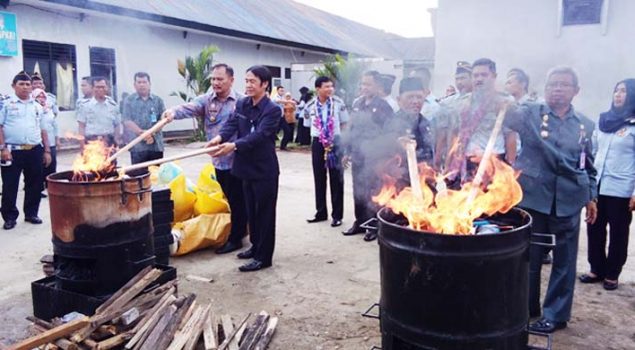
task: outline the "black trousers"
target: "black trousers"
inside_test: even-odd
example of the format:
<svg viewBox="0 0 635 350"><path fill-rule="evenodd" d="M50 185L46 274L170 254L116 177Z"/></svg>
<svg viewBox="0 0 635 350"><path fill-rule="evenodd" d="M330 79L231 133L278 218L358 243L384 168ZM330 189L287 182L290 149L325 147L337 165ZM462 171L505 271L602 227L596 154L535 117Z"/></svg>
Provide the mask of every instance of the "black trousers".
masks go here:
<svg viewBox="0 0 635 350"><path fill-rule="evenodd" d="M580 222L580 214L564 217L558 217L554 214L548 215L532 210L526 209L533 218L532 232L554 234L556 239L556 245L553 249L553 261L548 285L543 304L543 316L550 321L559 322L566 322L570 320L576 279L576 268ZM531 244L530 249L529 284L529 307L530 315L540 315L540 290L542 259L544 255L550 248Z"/></svg>
<svg viewBox="0 0 635 350"><path fill-rule="evenodd" d="M380 179L369 170L370 166L363 164L365 162L355 161L355 156L353 156L352 169L353 190L354 202L354 209L355 219L354 226L358 226L372 218L375 217L379 208L376 204L372 202L372 196L378 193L380 188L381 188Z"/></svg>
<svg viewBox="0 0 635 350"><path fill-rule="evenodd" d="M317 137L314 137L312 143L312 164L315 190L316 218L327 218L328 212L326 200L327 180L327 173L329 178L332 210L332 218L336 220L341 220L343 216L344 188L344 169L339 161L335 168L326 168L324 156L325 149ZM339 143L339 139L335 138L332 152L339 154L340 150Z"/></svg>
<svg viewBox="0 0 635 350"><path fill-rule="evenodd" d="M51 162L49 166L44 166L43 171L43 176L42 174L44 188L48 187L47 186L46 178L47 176L56 172L57 162L56 157L57 153L56 150L56 146L50 146L50 148Z"/></svg>
<svg viewBox="0 0 635 350"><path fill-rule="evenodd" d="M288 143L293 141L294 131L295 127L295 123L287 123L285 119L281 117L279 127L283 132L283 136L280 145L280 149L286 149Z"/></svg>
<svg viewBox="0 0 635 350"><path fill-rule="evenodd" d="M42 146L38 146L30 150L14 150L11 152L12 156L12 165L7 167L1 167L2 187L2 195L0 211L4 221L13 220L18 220L19 212L16 206L17 195L19 187L19 180L22 173L24 173L25 195L23 207L24 215L27 217L37 216L41 198L40 194L42 190L43 158L44 150Z"/></svg>
<svg viewBox="0 0 635 350"><path fill-rule="evenodd" d="M231 174L231 170L222 170L216 169L216 175L217 179L220 184L223 191L228 200L231 212L231 229L228 241L237 244L241 243L242 239L247 234L247 212L243 190L242 180Z"/></svg>
<svg viewBox="0 0 635 350"><path fill-rule="evenodd" d="M629 229L632 219L632 213L629 209L629 202L630 198L622 198L609 196L599 195L597 204L598 208L598 214L596 222L591 225L587 225L588 245L588 261L590 265L591 272L598 276L611 280L617 280L627 259L629 235ZM607 232L607 225L610 227L609 234L610 239L608 249L608 255L606 250Z"/></svg>
<svg viewBox="0 0 635 350"><path fill-rule="evenodd" d="M243 180L243 188L247 210L250 233L250 239L254 253L254 259L266 263L271 263L275 245L276 206L278 191L278 176L274 178L253 180Z"/></svg>
<svg viewBox="0 0 635 350"><path fill-rule="evenodd" d="M297 144L304 145L308 145L311 143L310 128L311 127L305 127L302 121L302 119L301 118L298 122L298 123L295 141Z"/></svg>
<svg viewBox="0 0 635 350"><path fill-rule="evenodd" d="M131 152L130 154L131 158L131 162L132 164L136 164L152 160L159 159L163 158L163 152L161 151L142 151L138 152Z"/></svg>

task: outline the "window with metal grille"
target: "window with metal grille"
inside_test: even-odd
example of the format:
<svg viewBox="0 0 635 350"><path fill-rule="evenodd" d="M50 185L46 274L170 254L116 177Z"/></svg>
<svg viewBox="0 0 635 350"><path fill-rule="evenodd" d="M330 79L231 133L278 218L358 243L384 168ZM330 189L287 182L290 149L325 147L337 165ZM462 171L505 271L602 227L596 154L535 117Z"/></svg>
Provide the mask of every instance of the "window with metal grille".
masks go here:
<svg viewBox="0 0 635 350"><path fill-rule="evenodd" d="M46 86L46 90L58 97L58 106L60 110L71 110L75 108L75 102L77 97L76 66L76 55L75 46L71 45L29 40L22 40L23 62L24 70L30 74L38 71L41 75Z"/></svg>
<svg viewBox="0 0 635 350"><path fill-rule="evenodd" d="M96 47L89 47L90 65L91 77L103 77L107 79L111 87L110 95L116 100L118 100L117 95L116 65L115 54L115 49Z"/></svg>

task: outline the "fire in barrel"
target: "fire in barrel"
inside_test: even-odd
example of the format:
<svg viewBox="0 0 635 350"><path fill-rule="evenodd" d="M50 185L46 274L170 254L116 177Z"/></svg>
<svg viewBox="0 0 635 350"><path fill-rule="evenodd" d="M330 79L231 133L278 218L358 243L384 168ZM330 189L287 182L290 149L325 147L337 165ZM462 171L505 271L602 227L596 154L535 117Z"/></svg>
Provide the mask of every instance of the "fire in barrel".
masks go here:
<svg viewBox="0 0 635 350"><path fill-rule="evenodd" d="M383 349L527 349L528 335L526 328L528 319L528 272L531 217L525 211L513 208L523 197L513 168L493 157L487 161L482 183L469 183L457 191L435 186L443 178L425 165L419 165L421 194L408 187L398 190L396 180L387 178L383 189L373 199L384 207L378 214L381 275L380 315Z"/></svg>
<svg viewBox="0 0 635 350"><path fill-rule="evenodd" d="M100 141L88 142L83 152L73 163L73 170L52 174L47 178L48 184L57 286L63 289L90 295L101 296L113 293L146 266L154 264L152 235L153 231L151 211L151 186L149 174L145 169L128 172L122 177L116 172L114 164L108 160L113 151Z"/></svg>

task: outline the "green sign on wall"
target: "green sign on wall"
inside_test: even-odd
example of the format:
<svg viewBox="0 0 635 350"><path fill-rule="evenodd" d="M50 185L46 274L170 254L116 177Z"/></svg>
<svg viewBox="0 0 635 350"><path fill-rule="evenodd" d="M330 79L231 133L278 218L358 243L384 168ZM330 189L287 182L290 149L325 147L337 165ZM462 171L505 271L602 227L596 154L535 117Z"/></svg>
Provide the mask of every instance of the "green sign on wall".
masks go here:
<svg viewBox="0 0 635 350"><path fill-rule="evenodd" d="M0 12L0 56L18 56L17 26L16 19L16 15L12 13Z"/></svg>

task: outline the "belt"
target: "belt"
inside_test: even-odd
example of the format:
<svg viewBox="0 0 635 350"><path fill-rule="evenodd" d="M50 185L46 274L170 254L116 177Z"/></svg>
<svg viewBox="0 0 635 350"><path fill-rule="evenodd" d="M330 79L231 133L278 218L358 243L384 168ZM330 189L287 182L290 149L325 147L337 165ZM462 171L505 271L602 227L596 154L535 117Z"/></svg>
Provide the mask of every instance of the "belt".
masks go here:
<svg viewBox="0 0 635 350"><path fill-rule="evenodd" d="M11 150L30 150L40 145L38 144L33 144L35 145L29 144L9 144L9 145L11 148Z"/></svg>

